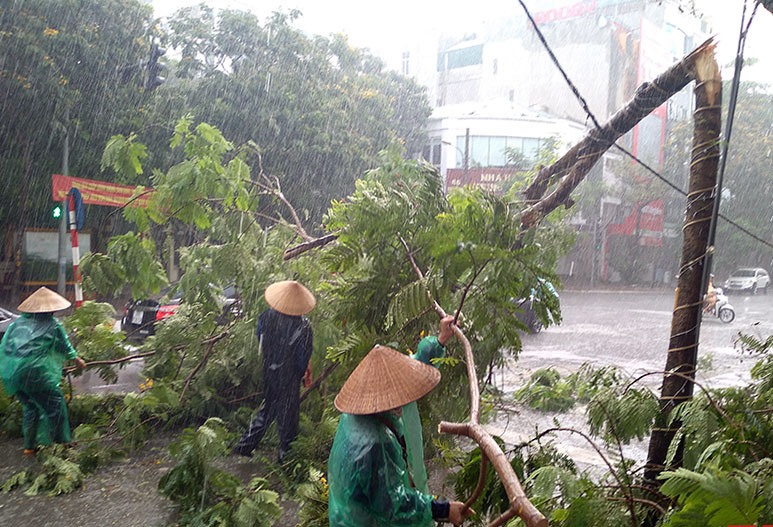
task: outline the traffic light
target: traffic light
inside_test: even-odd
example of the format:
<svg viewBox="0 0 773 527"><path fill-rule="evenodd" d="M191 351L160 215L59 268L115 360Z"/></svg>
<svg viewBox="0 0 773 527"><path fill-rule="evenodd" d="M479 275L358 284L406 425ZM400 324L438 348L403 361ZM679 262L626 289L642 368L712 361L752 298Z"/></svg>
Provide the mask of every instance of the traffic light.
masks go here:
<svg viewBox="0 0 773 527"><path fill-rule="evenodd" d="M61 205L58 205L53 208L52 212L52 216L54 219L58 219L61 217L62 213L62 209Z"/></svg>
<svg viewBox="0 0 773 527"><path fill-rule="evenodd" d="M153 43L150 47L149 57L147 66L148 72L148 77L146 87L146 91L152 91L165 82L165 78L158 75L167 67L165 65L158 62L158 59L166 53L166 50Z"/></svg>

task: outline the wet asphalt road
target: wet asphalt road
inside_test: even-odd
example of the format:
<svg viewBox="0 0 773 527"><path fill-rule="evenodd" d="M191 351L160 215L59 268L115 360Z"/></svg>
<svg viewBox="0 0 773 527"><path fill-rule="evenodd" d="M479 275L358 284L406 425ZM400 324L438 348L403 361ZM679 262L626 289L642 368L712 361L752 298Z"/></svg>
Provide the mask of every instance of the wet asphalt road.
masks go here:
<svg viewBox="0 0 773 527"><path fill-rule="evenodd" d="M552 326L538 334L523 336L523 348L517 361L512 361L495 375L496 383L508 396L525 384L534 370L545 367L554 367L564 375L575 371L585 362L597 367L611 365L617 366L632 379L647 372L664 370L674 299L673 291L647 291L638 292L560 292L563 320L559 326ZM733 344L739 332L765 337L773 333L773 294L753 296L732 295L729 300L736 310L736 319L728 325L707 314L701 327L699 357L708 367L698 369L698 380L706 386L723 387L744 384L750 380L749 372L755 361L742 357ZM512 444L534 435L535 428L542 430L552 427L554 417L564 426L585 429L584 406L562 414L549 414L537 412L515 404L516 413L503 414L487 428ZM583 466L599 465L600 460L590 446L578 436L561 435L556 437L562 450L570 455ZM633 444L625 453L641 461L646 456L646 441ZM662 375L652 375L641 381L658 393Z"/></svg>

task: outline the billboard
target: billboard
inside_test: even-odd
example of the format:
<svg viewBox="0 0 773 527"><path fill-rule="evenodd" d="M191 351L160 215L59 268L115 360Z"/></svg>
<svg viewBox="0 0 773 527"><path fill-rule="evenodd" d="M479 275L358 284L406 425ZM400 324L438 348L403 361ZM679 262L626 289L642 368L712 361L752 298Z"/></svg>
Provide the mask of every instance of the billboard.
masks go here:
<svg viewBox="0 0 773 527"><path fill-rule="evenodd" d="M54 201L65 201L70 188L77 188L81 193L84 204L90 204L121 207L125 206L146 208L152 189L147 188L143 191L148 193L131 200L138 187L131 186L55 174L52 177L52 192Z"/></svg>
<svg viewBox="0 0 773 527"><path fill-rule="evenodd" d="M637 230L639 235L638 243L642 246L646 246L659 247L663 245L662 239L663 235L664 217L664 202L661 198L644 204L640 203L621 223L610 224L607 228L607 234L612 235L614 234L628 236L633 235Z"/></svg>
<svg viewBox="0 0 773 527"><path fill-rule="evenodd" d="M673 64L674 58L668 45L669 39L665 31L646 19L642 17L640 27L639 58L637 72L637 85L650 81ZM663 165L663 148L665 141L667 113L667 102L649 113L633 130L633 153L648 165L658 167Z"/></svg>

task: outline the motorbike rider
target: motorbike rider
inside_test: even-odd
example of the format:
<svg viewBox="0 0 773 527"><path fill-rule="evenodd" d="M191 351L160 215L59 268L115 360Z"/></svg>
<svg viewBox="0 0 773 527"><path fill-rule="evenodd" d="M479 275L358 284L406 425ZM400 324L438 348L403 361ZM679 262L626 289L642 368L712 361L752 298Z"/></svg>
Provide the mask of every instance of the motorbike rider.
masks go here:
<svg viewBox="0 0 773 527"><path fill-rule="evenodd" d="M712 272L709 278L707 292L704 298L705 306L703 312L708 313L712 312L716 305L718 300L717 293L713 283L713 278L714 276Z"/></svg>

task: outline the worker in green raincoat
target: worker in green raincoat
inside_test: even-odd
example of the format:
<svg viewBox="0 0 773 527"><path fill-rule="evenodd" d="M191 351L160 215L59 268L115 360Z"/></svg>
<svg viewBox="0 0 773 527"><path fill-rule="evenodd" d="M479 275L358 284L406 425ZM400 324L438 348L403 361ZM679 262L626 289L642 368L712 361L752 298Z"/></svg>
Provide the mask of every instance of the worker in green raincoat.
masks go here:
<svg viewBox="0 0 773 527"><path fill-rule="evenodd" d="M441 378L437 369L389 348L376 345L351 374L335 399L335 405L342 413L328 462L329 515L330 527L346 527L433 526L435 521L448 521L457 526L475 511L465 508L463 502L440 500L417 488L409 467L402 415L403 407L425 395L435 387Z"/></svg>
<svg viewBox="0 0 773 527"><path fill-rule="evenodd" d="M427 482L427 475L424 460L422 426L418 411L417 402L414 401L404 406L402 419L404 428L408 459L408 463L416 488L425 493L429 493ZM439 336L428 336L423 338L418 345L417 350L411 357L424 363L432 365L431 360L444 357L446 353L445 343L454 336L453 328L454 316L449 314L440 321L441 328Z"/></svg>
<svg viewBox="0 0 773 527"><path fill-rule="evenodd" d="M70 301L42 286L17 307L23 315L11 324L0 343L0 377L7 395L16 395L23 407L24 454L32 455L38 446L46 446L52 442L67 443L71 441L69 422L64 397L59 387L64 361L74 359L78 368L83 368L85 363L76 353L60 323L53 317L53 313L70 306Z"/></svg>

